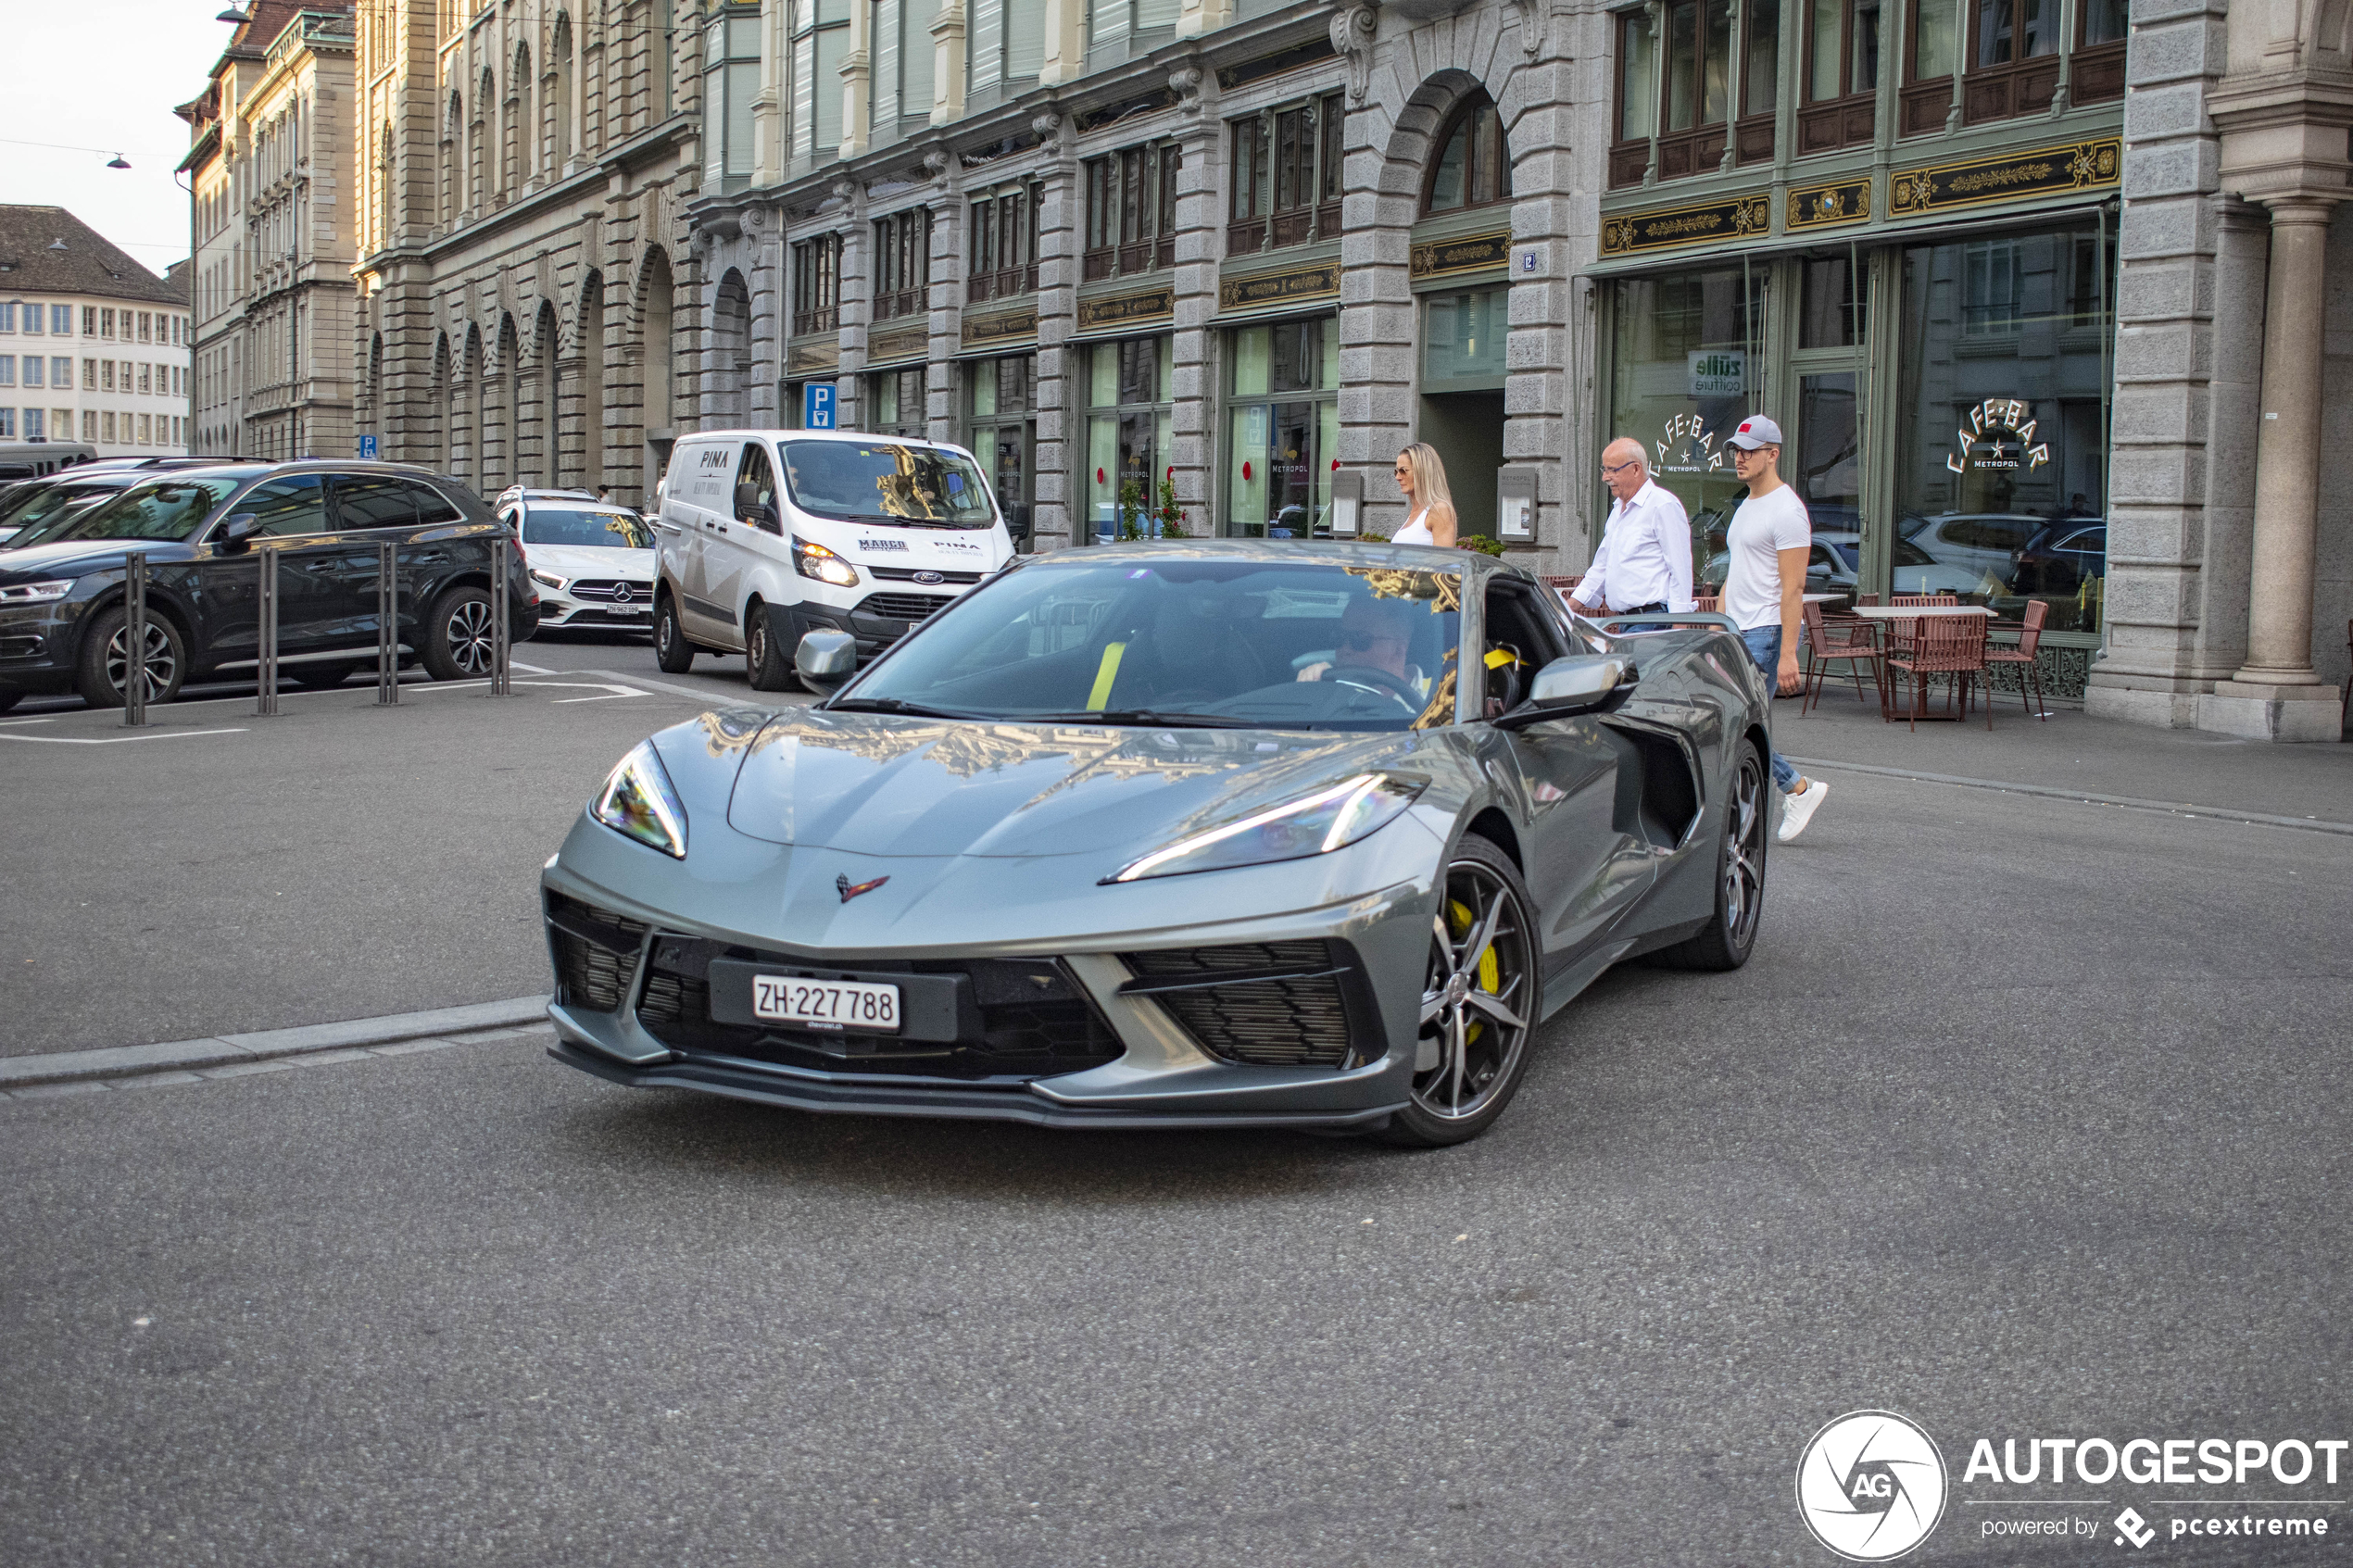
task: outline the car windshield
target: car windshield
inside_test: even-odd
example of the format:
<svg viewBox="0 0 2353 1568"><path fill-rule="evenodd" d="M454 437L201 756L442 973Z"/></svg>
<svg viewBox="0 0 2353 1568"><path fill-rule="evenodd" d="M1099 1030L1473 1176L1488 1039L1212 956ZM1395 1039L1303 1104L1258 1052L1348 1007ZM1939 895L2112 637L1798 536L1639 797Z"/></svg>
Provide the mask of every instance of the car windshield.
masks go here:
<svg viewBox="0 0 2353 1568"><path fill-rule="evenodd" d="M45 525L54 525L97 499L119 493L115 486L60 483L36 486L12 498L5 509L0 509L0 529L20 530L11 543L20 546L36 543Z"/></svg>
<svg viewBox="0 0 2353 1568"><path fill-rule="evenodd" d="M652 548L650 529L636 514L623 510L590 508L571 509L532 506L525 510L522 537L525 544L577 547Z"/></svg>
<svg viewBox="0 0 2353 1568"><path fill-rule="evenodd" d="M1894 564L1900 567L1928 567L1939 564L1932 557L1911 540L1899 538L1893 545Z"/></svg>
<svg viewBox="0 0 2353 1568"><path fill-rule="evenodd" d="M1330 562L1277 562L1178 557L1147 560L1131 556L1113 563L1039 562L1008 573L957 601L835 701L840 709L927 712L952 718L1155 725L1401 730L1446 724L1454 718L1461 574Z"/></svg>
<svg viewBox="0 0 2353 1568"><path fill-rule="evenodd" d="M933 448L883 441L785 441L782 450L790 497L800 509L822 517L862 523L964 529L988 528L995 522L995 512L975 466L963 456Z"/></svg>
<svg viewBox="0 0 2353 1568"><path fill-rule="evenodd" d="M179 542L192 537L210 514L235 489L237 481L230 478L170 479L153 480L128 489L91 508L68 515L62 527L41 541L133 539Z"/></svg>

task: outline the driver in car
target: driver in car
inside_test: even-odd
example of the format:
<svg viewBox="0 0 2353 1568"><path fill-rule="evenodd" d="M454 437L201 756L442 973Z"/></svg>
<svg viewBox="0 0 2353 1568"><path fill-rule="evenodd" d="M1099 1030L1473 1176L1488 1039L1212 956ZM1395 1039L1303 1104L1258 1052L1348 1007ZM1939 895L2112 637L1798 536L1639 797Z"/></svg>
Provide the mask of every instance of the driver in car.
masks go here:
<svg viewBox="0 0 2353 1568"><path fill-rule="evenodd" d="M1386 674L1418 694L1421 685L1418 674L1407 661L1410 638L1409 607L1398 601L1358 598L1350 602L1340 617L1338 646L1331 660L1309 664L1299 671L1298 681L1347 680L1351 668Z"/></svg>

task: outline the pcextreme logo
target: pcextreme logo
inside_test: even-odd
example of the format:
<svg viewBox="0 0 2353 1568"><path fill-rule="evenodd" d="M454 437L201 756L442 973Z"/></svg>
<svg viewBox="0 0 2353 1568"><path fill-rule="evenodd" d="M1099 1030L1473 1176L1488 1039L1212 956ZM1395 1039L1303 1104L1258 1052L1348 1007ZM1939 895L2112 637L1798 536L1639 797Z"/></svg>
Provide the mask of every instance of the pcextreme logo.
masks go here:
<svg viewBox="0 0 2353 1568"><path fill-rule="evenodd" d="M1926 1539L1942 1517L1947 1496L1947 1475L1939 1449L1924 1430L1907 1418L1891 1411L1866 1410L1837 1417L1819 1430L1806 1447L1796 1475L1796 1497L1801 1514L1815 1537L1836 1555L1853 1562L1878 1562L1903 1556Z"/></svg>

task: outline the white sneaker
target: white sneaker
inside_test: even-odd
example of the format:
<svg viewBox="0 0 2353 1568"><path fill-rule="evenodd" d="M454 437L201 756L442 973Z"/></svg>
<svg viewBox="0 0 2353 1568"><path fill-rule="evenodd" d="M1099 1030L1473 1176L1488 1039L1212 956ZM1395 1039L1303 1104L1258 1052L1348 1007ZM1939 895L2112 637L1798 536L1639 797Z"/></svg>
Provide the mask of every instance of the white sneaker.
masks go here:
<svg viewBox="0 0 2353 1568"><path fill-rule="evenodd" d="M1813 815L1828 795L1827 784L1815 778L1801 791L1783 795L1783 812L1777 834L1778 841L1783 843L1792 841L1804 832Z"/></svg>

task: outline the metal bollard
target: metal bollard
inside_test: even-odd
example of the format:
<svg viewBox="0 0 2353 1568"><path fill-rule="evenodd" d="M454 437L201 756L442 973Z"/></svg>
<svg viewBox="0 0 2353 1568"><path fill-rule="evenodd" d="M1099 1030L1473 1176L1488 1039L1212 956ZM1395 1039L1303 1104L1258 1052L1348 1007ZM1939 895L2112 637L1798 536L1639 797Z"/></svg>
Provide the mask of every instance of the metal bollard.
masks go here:
<svg viewBox="0 0 2353 1568"><path fill-rule="evenodd" d="M397 570L396 546L388 540L379 545L379 578L377 597L379 678L378 706L398 705L399 697L397 653Z"/></svg>
<svg viewBox="0 0 2353 1568"><path fill-rule="evenodd" d="M146 624L147 554L136 550L126 556L126 622L123 634L125 639L124 725L128 727L144 726L146 721Z"/></svg>
<svg viewBox="0 0 2353 1568"><path fill-rule="evenodd" d="M258 689L257 716L275 716L279 713L278 647L278 547L265 545L258 549Z"/></svg>
<svg viewBox="0 0 2353 1568"><path fill-rule="evenodd" d="M492 603L492 664L490 679L490 696L510 696L510 596L509 580L511 541L503 535L494 542Z"/></svg>

